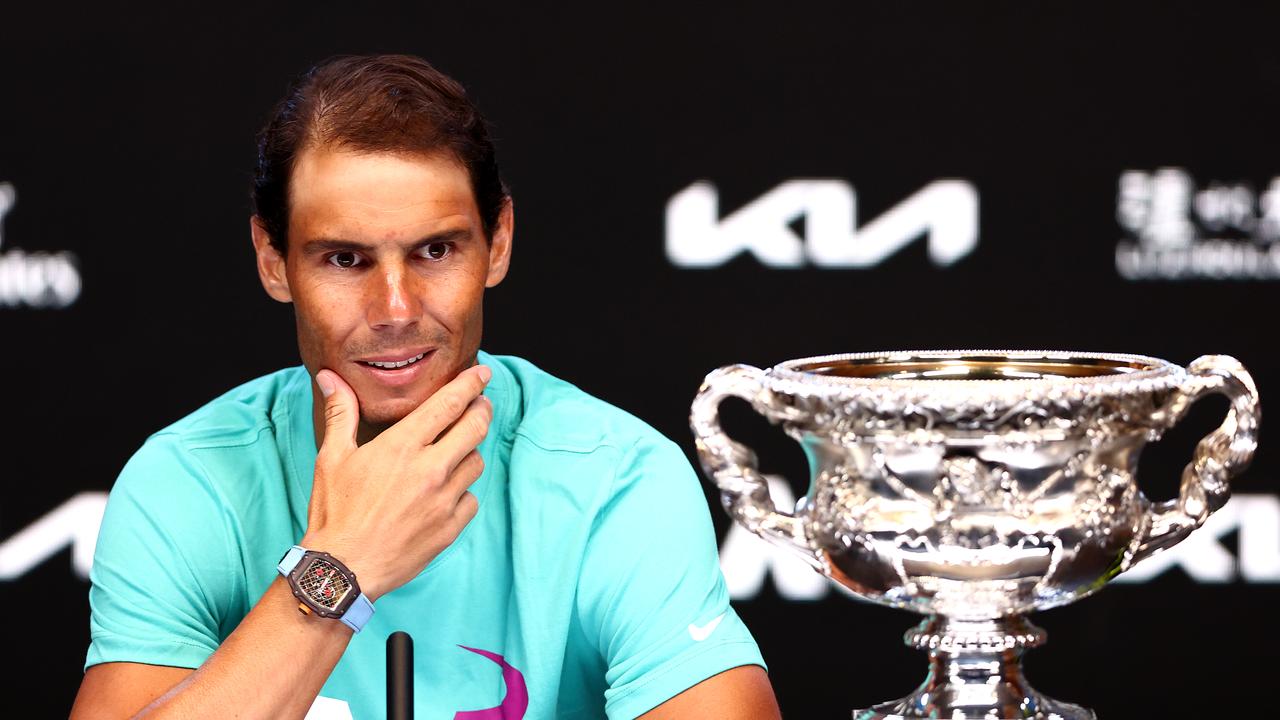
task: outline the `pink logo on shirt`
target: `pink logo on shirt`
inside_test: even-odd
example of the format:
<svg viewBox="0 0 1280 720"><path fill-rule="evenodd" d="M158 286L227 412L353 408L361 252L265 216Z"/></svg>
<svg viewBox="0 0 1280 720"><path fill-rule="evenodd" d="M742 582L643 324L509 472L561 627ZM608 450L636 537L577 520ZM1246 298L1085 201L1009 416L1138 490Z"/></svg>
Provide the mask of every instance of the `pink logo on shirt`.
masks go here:
<svg viewBox="0 0 1280 720"><path fill-rule="evenodd" d="M503 700L499 706L493 708L470 711L460 711L455 714L454 720L522 720L528 707L528 694L524 677L520 671L506 662L503 656L485 650L458 645L463 649L485 657L500 666L507 691Z"/></svg>

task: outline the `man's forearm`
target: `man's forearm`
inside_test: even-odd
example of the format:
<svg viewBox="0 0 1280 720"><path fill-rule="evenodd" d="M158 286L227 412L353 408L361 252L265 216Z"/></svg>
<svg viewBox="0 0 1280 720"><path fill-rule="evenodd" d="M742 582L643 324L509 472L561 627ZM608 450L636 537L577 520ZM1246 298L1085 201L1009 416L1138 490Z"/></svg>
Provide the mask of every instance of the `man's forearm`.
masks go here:
<svg viewBox="0 0 1280 720"><path fill-rule="evenodd" d="M456 539L478 510L478 501L467 489L481 476L485 464L477 449L492 421L492 403L481 394L492 375L491 369L478 365L459 374L401 420L363 445L357 443L361 411L354 391L332 370L320 371L315 378L325 396L324 435L317 456L303 547L323 548L360 576L359 587L371 601L411 580ZM98 664L87 671L73 711L74 720L129 717L222 718L233 708L241 718L302 717L344 653L353 632L341 622L301 614L286 582L277 578L241 624L197 671L122 662ZM170 608L149 607L158 616Z"/></svg>
<svg viewBox="0 0 1280 720"><path fill-rule="evenodd" d="M72 720L117 720L131 716L150 719L177 718L191 719L236 717L250 719L303 718L349 643L353 632L341 622L303 615L285 580L277 578L242 622L203 665L165 692L181 670L133 663L108 663L89 668L71 714Z"/></svg>
<svg viewBox="0 0 1280 720"><path fill-rule="evenodd" d="M286 582L278 577L253 609L213 655L193 674L138 714L141 718L226 718L230 707L235 709L234 716L248 718L303 718L344 652L353 633L341 622L302 614Z"/></svg>

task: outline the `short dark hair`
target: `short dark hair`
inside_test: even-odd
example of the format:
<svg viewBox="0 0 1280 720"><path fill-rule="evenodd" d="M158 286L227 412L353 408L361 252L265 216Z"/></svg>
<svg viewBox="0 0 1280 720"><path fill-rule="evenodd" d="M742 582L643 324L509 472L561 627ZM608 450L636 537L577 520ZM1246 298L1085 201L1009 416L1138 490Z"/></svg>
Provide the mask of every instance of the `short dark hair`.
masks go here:
<svg viewBox="0 0 1280 720"><path fill-rule="evenodd" d="M258 155L252 190L253 211L260 219L274 247L283 254L287 249L289 204L288 197L292 169L299 153L309 147L335 146L360 151L384 151L431 155L449 153L467 169L486 237L491 238L503 206L509 201L509 192L501 177L486 122L461 85L418 57L406 55L377 55L369 56L338 56L321 62L297 79L273 110L258 136Z"/></svg>

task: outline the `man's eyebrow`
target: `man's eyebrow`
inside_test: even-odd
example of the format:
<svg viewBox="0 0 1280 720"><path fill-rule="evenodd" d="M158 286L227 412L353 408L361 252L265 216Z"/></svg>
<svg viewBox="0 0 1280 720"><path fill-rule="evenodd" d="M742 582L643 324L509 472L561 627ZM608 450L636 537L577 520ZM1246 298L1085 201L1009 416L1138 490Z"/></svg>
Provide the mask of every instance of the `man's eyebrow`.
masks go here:
<svg viewBox="0 0 1280 720"><path fill-rule="evenodd" d="M341 238L335 238L321 237L304 243L304 253L309 254L319 254L333 252L366 252L377 248L376 244ZM456 228L433 233L417 240L411 247L416 248L435 243L444 242L459 242L469 238L471 234L469 229Z"/></svg>

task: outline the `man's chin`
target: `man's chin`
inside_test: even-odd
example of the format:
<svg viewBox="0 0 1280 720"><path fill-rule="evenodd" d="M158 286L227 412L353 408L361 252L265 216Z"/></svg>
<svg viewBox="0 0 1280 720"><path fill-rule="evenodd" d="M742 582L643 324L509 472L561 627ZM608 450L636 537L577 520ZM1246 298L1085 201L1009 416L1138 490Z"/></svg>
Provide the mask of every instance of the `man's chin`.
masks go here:
<svg viewBox="0 0 1280 720"><path fill-rule="evenodd" d="M362 404L361 409L361 422L368 427L381 430L395 424L411 413L420 403L415 400L405 398L380 402L367 407Z"/></svg>

